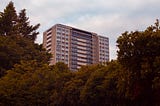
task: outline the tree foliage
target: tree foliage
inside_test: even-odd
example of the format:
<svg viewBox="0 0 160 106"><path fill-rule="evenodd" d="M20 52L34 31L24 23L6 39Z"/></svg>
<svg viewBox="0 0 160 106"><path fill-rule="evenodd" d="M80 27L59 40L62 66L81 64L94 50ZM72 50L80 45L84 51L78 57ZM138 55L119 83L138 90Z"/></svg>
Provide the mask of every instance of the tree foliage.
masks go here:
<svg viewBox="0 0 160 106"><path fill-rule="evenodd" d="M53 95L56 90L58 94L59 92L60 94L62 87L63 89L63 83L64 83L68 80L63 80L71 77L69 76L70 72L66 72L64 69L61 73L56 72L59 71L54 67L58 67L56 65L54 66L50 66L47 64L40 64L36 61L32 60L30 61L21 61L21 63L20 64L16 64L12 70L9 70L5 76L0 79L0 105L7 105L26 106L33 106L37 105L42 106L47 105L51 105L52 97L52 93Z"/></svg>
<svg viewBox="0 0 160 106"><path fill-rule="evenodd" d="M18 17L14 6L13 2L10 2L6 7L4 10L4 12L0 12L0 35L9 36L7 35L12 35L17 33L17 29L16 24L17 26Z"/></svg>
<svg viewBox="0 0 160 106"><path fill-rule="evenodd" d="M156 97L155 94L160 91L155 90L154 85L155 87L155 78L158 82L160 80L159 67L154 64L158 64L159 59L160 55L160 30L159 21L157 20L154 26L152 26L148 27L145 31L137 31L128 33L128 32L123 33L122 36L119 37L117 41L119 50L118 51L118 61L123 65L124 69L122 72L128 74L123 76L126 81L126 86L127 88L126 95L130 97L132 101L139 103L139 105L153 105L156 101L155 102Z"/></svg>
<svg viewBox="0 0 160 106"><path fill-rule="evenodd" d="M25 9L21 10L21 12L17 15L13 2L9 2L9 3L6 7L3 12L0 12L0 54L0 77L4 75L6 75L5 74L7 70L12 68L14 64L19 63L23 60L35 60L39 62L40 63L48 63L50 56L42 47L42 45L35 44L33 41L35 40L38 33L37 31L36 31L39 26L39 24L35 25L36 26L30 25L28 18L29 19L26 15L26 13Z"/></svg>
<svg viewBox="0 0 160 106"><path fill-rule="evenodd" d="M13 2L9 2L9 3L6 7L3 12L0 13L0 35L3 36L14 36L12 35L20 36L30 39L31 41L35 41L36 38L39 33L39 32L35 31L39 28L40 24L34 25L36 26L30 25L29 19L30 18L26 16L26 11L25 9L21 10L19 14L17 15L14 5L14 3Z"/></svg>
<svg viewBox="0 0 160 106"><path fill-rule="evenodd" d="M26 16L26 10L24 9L22 10L21 10L18 16L18 23L17 27L18 25L19 34L24 37L34 41L39 33L40 32L36 32L37 29L39 28L40 24L34 25L36 26L30 25L29 21L29 17Z"/></svg>
<svg viewBox="0 0 160 106"><path fill-rule="evenodd" d="M24 60L28 61L31 60L35 60L39 62L40 63L48 63L48 62L50 58L50 54L45 51L42 47L42 45L35 44L31 41L25 38L19 37L21 38L19 38L12 36L0 36L0 61L0 76L3 76L5 74L6 70L11 69L16 63L20 63L20 61Z"/></svg>
<svg viewBox="0 0 160 106"><path fill-rule="evenodd" d="M86 82L82 90L80 95L80 99L83 104L83 105L90 106L94 105L97 106L101 105L102 106L110 105L114 105L118 104L117 98L118 99L116 87L117 78L119 66L116 62L117 61L113 61L107 64L109 65L106 66L101 66L98 68L97 66L91 74L87 81Z"/></svg>

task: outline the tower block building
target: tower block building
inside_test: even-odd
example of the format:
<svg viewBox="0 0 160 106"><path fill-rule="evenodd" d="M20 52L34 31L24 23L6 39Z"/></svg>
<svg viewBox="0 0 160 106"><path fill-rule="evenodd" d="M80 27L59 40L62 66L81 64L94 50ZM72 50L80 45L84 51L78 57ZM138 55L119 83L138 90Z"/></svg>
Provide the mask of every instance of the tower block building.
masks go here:
<svg viewBox="0 0 160 106"><path fill-rule="evenodd" d="M43 33L43 46L48 52L52 54L52 58L50 60L50 64L52 65L58 62L63 62L68 65L69 69L74 71L75 70L79 69L82 65L88 65L93 64L104 63L109 61L109 38L107 37L101 36L95 33L79 29L64 25L60 24L57 24L47 30Z"/></svg>

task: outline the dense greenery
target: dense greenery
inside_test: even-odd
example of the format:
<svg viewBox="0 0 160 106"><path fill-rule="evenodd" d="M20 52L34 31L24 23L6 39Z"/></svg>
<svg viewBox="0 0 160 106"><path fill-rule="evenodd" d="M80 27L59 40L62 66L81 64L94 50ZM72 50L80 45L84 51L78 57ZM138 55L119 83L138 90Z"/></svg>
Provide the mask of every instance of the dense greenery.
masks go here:
<svg viewBox="0 0 160 106"><path fill-rule="evenodd" d="M42 47L42 45L35 44L33 41L34 41L38 32L36 32L37 27L38 29L39 24L38 24L35 26L29 25L28 19L26 16L25 10L22 10L19 14L18 16L17 16L15 8L13 4L13 2L10 2L4 10L4 12L1 12L0 17L0 77L4 75L7 72L5 71L12 68L14 64L19 63L23 60L23 61L34 60L38 61L40 63L47 63L49 60L50 56Z"/></svg>
<svg viewBox="0 0 160 106"><path fill-rule="evenodd" d="M31 41L25 38L12 36L0 36L0 67L0 77L4 75L6 71L6 70L10 69L15 65L13 64L19 63L23 60L24 61L35 60L40 63L48 63L50 56L42 47L42 45L35 44Z"/></svg>
<svg viewBox="0 0 160 106"><path fill-rule="evenodd" d="M3 12L0 12L0 35L3 36L11 36L16 35L16 36L18 35L31 40L34 41L39 33L39 32L35 31L39 28L40 24L34 25L36 26L30 25L29 19L26 15L26 11L25 9L21 10L19 14L17 14L14 6L13 2L10 2L6 7Z"/></svg>
<svg viewBox="0 0 160 106"><path fill-rule="evenodd" d="M151 106L156 102L158 98L156 97L160 95L160 90L159 86L160 82L160 63L159 65L160 57L160 30L159 21L157 20L154 26L152 26L148 27L145 31L137 31L128 33L128 32L123 33L122 36L119 37L117 41L119 50L118 51L118 60L123 67L122 73L123 73L127 74L123 77L125 86L124 85L125 91L125 95L133 101L138 102L139 102L139 105L147 105Z"/></svg>
<svg viewBox="0 0 160 106"><path fill-rule="evenodd" d="M33 28L33 26L31 25L34 30L30 30L30 32L26 32L30 26L27 21L28 19L25 14L25 10L22 10L18 16L17 15L14 7L11 1L5 10L5 11L1 13L0 20L0 66L0 106L60 106L160 106L160 50L160 30L159 21L157 20L154 26L148 27L145 31L125 32L118 38L117 42L118 52L118 56L117 60L111 61L105 65L97 64L89 66L85 66L81 67L78 71L74 72L70 71L67 66L63 63L57 63L51 66L48 63L50 56L42 47L42 45L38 45L33 42L37 33L36 30L38 27ZM19 22L14 23L14 19L18 19ZM24 20L20 22L23 16ZM11 24L3 24L7 22ZM4 15L4 13L8 14L10 15ZM4 18L3 16L7 17L9 18ZM19 29L25 29L23 31Z"/></svg>

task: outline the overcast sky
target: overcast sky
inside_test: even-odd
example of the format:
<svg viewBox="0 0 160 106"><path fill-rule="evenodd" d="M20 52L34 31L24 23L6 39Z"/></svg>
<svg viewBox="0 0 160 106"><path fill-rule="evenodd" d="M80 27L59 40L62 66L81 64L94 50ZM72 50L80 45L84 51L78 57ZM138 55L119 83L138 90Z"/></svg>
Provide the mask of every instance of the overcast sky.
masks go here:
<svg viewBox="0 0 160 106"><path fill-rule="evenodd" d="M42 43L43 37L43 32L55 24L59 23L67 25L81 29L93 32L95 32L98 34L109 37L110 43L110 59L115 59L117 58L116 53L117 48L116 45L116 41L117 39L123 32L128 31L143 30L147 27L154 24L154 23L156 19L160 19L160 0L12 0L14 2L14 6L16 7L17 12L25 8L27 11L27 16L30 18L31 24L35 24L40 23L41 25L39 29L40 34L39 34L36 42L41 43ZM6 6L11 0L4 0L0 0L0 11L3 11Z"/></svg>

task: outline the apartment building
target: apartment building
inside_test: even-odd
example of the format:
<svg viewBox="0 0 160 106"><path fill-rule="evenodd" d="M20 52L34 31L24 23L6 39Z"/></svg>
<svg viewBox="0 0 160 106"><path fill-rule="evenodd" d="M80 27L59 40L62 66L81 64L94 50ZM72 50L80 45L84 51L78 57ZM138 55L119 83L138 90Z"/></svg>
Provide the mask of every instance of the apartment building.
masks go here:
<svg viewBox="0 0 160 106"><path fill-rule="evenodd" d="M59 62L63 62L69 66L70 70L75 70L79 69L82 65L87 65L100 63L104 63L108 61L109 61L109 41L108 37L101 36L97 34L92 32L86 31L68 26L60 24L57 24L52 27L44 32L43 35L43 47L46 48L47 51L52 54L52 58L50 59L50 63L51 65L56 63Z"/></svg>

